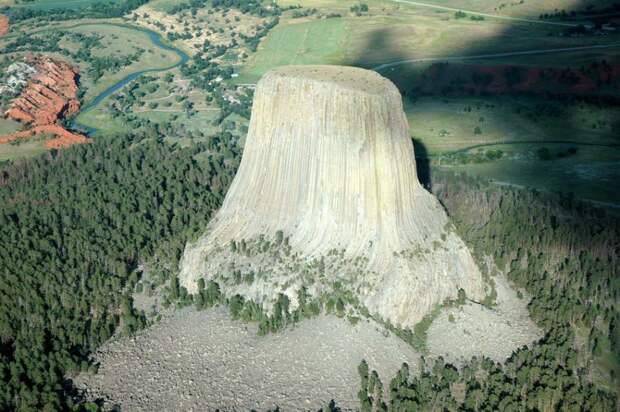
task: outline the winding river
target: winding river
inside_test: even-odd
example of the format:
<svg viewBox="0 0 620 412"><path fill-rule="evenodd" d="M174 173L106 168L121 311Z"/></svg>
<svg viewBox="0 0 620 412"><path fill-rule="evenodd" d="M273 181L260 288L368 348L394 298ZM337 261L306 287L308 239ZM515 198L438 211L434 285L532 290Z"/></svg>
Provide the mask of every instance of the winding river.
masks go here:
<svg viewBox="0 0 620 412"><path fill-rule="evenodd" d="M78 116L86 113L94 109L102 103L105 99L119 90L132 81L144 74L162 72L170 70L184 64L189 60L189 56L181 50L164 42L160 34L151 30L126 24L103 22L98 22L94 23L84 23L68 27L67 29L90 25L110 25L133 30L147 34L153 45L163 50L174 52L178 57L178 61L166 67L140 70L131 73L126 76L106 89L83 106ZM94 133L98 130L93 127L81 124L75 119L72 124L72 128L83 130L89 135Z"/></svg>
<svg viewBox="0 0 620 412"><path fill-rule="evenodd" d="M100 25L112 26L144 33L147 34L152 44L160 49L173 52L178 56L178 60L174 63L165 67L140 70L131 73L106 89L83 106L80 112L80 115L92 110L102 103L108 97L125 86L133 80L146 73L156 73L170 70L184 64L189 60L189 56L183 51L171 45L165 43L160 34L149 29L128 24L109 22L90 21L66 26L48 27L32 31L31 34L51 31L64 30L69 30L85 26L102 26ZM90 134L96 131L95 128L81 124L74 119L72 126L86 131ZM18 37L17 32L3 37L5 39Z"/></svg>
<svg viewBox="0 0 620 412"><path fill-rule="evenodd" d="M107 88L84 105L78 116L73 122L71 127L84 131L90 135L98 131L96 128L79 123L77 119L79 116L95 109L107 98L143 74L163 72L170 70L184 64L189 60L189 56L180 49L164 42L160 34L152 30L127 24L107 22L86 22L62 28L65 29L71 29L82 26L97 25L108 25L133 30L147 34L153 45L160 49L173 52L178 56L178 60L174 63L165 67L140 70L131 73ZM465 148L459 149L449 153L443 153L440 155L453 154L469 151L476 148L499 146L509 144L532 144L559 145L569 144L583 146L595 146L616 150L620 148L619 144L602 144L573 141L557 140L559 141L504 141L492 142L470 146ZM433 155L428 155L425 157L436 157Z"/></svg>

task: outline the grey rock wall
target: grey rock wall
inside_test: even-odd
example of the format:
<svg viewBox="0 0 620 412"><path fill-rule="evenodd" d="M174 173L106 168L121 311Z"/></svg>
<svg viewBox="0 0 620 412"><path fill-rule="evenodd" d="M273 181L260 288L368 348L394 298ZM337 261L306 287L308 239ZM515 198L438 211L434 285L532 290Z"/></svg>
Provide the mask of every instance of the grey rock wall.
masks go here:
<svg viewBox="0 0 620 412"><path fill-rule="evenodd" d="M448 217L437 200L421 186L417 178L413 147L399 92L391 82L376 73L357 68L334 66L288 66L267 73L257 85L248 135L240 167L222 206L203 237L187 246L181 264L180 282L191 292L196 292L196 281L201 277L218 280L226 293L240 293L269 307L278 293L287 293L295 304L296 291L303 285L316 295L331 289L336 280L372 312L398 325L411 326L447 298L455 298L460 287L473 299L482 299L485 287L481 275L467 247L450 228ZM232 253L228 244L257 241L256 253ZM233 282L227 274L233 267L244 273L256 274L252 282ZM286 240L285 253L274 252L276 231L282 231ZM328 265L315 270L321 258Z"/></svg>

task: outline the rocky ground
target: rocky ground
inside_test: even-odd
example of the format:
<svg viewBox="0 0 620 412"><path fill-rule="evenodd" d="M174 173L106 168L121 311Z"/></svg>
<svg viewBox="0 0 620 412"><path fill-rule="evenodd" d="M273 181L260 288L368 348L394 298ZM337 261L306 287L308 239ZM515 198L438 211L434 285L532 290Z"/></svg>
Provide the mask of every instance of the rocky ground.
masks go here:
<svg viewBox="0 0 620 412"><path fill-rule="evenodd" d="M356 409L359 381L357 367L362 359L366 359L372 369L376 369L387 387L389 380L405 361L415 370L419 356L404 342L373 322L361 321L354 326L349 321L331 316L323 316L305 321L280 333L261 337L256 334L256 327L231 320L223 308L198 312L192 309L185 309L169 315L161 322L133 338L114 341L106 345L95 357L102 364L97 375L82 375L77 379L79 386L88 387L90 395L107 399L110 405L119 404L124 411L223 410L265 410L277 407L283 410L317 410L335 399L341 408Z"/></svg>
<svg viewBox="0 0 620 412"><path fill-rule="evenodd" d="M356 369L361 359L366 359L371 367L377 370L386 387L402 362L407 362L414 371L419 369L419 355L403 341L374 322L363 320L353 326L348 320L327 315L305 320L276 334L258 337L256 325L231 320L224 307L205 311L186 309L166 314L161 322L131 338L117 339L105 345L95 356L101 367L96 375L83 374L77 378L78 386L87 389L90 397L106 399L108 406L119 405L123 411L180 410L266 410L278 407L282 410L316 410L325 406L333 399L345 410L358 408L356 393L360 382ZM503 276L496 276L497 305L492 309L470 302L463 306L444 309L429 327L427 344L430 358L441 356L447 361L457 365L473 356L486 356L500 362L509 357L513 351L540 338L543 334L527 316L528 296L519 297Z"/></svg>
<svg viewBox="0 0 620 412"><path fill-rule="evenodd" d="M447 361L457 365L465 359L469 359L474 356L486 356L498 362L504 361L511 355L513 351L542 337L543 331L538 328L530 318L527 311L527 305L530 299L523 290L521 299L515 290L510 287L507 280L501 274L494 278L496 286L497 298L497 305L491 309L477 303L469 302L464 306L446 309L442 311L438 318L434 320L429 329L427 344L432 357L442 356Z"/></svg>

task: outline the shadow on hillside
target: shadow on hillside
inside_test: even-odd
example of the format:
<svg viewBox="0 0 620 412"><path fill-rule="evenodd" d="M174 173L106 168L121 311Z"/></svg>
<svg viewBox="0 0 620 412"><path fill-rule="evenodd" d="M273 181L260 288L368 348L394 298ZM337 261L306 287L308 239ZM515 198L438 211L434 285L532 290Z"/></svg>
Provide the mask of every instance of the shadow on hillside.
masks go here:
<svg viewBox="0 0 620 412"><path fill-rule="evenodd" d="M584 123L583 116L576 116L578 102L585 101L597 107L615 106L620 108L620 60L613 55L607 56L603 49L580 60L580 65L568 68L566 55L556 58L562 54L534 55L518 55L509 57L408 63L378 69L378 55L387 63L423 58L441 56L440 52L433 56L418 56L403 52L393 45L399 43L392 37L395 33L388 28L378 28L372 32L361 52L347 63L354 66L377 70L382 75L393 81L405 99L413 104L417 98L437 99L438 103L448 97L457 97L464 106L472 106L484 99L502 96L519 97L533 108L556 105L563 111L559 114L544 114L550 119L565 123L567 132L573 130L582 130L590 125ZM575 46L576 41L557 34L566 31L566 27L536 25L535 23L518 23L506 22L495 36L475 42L458 51L458 56L478 56L493 53L504 53L523 50L524 44L517 40L531 31L535 33L541 45L528 47L538 50ZM414 145L420 181L428 188L432 183L427 150L423 143L417 139ZM611 125L602 136L609 145L617 145L620 141L612 138L615 130L620 134L620 110L605 111L607 126ZM506 122L496 125L500 130L500 135L514 135L516 126L526 126L529 121L534 130L537 121L519 113L519 125ZM607 37L587 37L585 42L611 43ZM566 135L556 136L546 132L545 140L556 141L566 139ZM570 193L573 187L568 179L565 192ZM528 168L528 162L520 162L516 167ZM526 170L511 170L512 177ZM476 140L472 126L472 142ZM572 136L579 139L581 131ZM437 24L447 24L438 18ZM483 21L477 24L487 24Z"/></svg>

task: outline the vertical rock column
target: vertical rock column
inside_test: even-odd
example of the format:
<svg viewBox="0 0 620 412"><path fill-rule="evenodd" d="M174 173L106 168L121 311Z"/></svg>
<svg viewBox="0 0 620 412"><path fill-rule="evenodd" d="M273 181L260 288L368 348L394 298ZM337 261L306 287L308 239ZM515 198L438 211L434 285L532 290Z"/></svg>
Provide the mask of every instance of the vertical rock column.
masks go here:
<svg viewBox="0 0 620 412"><path fill-rule="evenodd" d="M309 259L319 258L332 250L344 250L345 257L366 257L366 269L375 274L369 286L360 291L360 299L371 309L395 323L411 325L447 297L455 297L459 287L478 299L484 293L480 274L463 242L453 233L447 231L447 216L435 198L422 187L417 179L414 152L399 92L391 82L374 72L356 68L335 66L288 66L267 73L257 85L248 135L240 167L221 208L202 239L187 248L182 264L181 281L192 292L197 278L210 276L205 257L232 240L251 239L261 235L270 236L280 230L286 234L293 249ZM397 257L413 250L420 252L407 258Z"/></svg>

